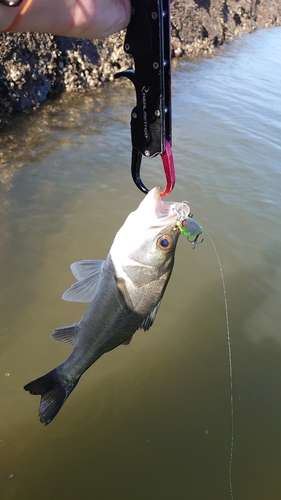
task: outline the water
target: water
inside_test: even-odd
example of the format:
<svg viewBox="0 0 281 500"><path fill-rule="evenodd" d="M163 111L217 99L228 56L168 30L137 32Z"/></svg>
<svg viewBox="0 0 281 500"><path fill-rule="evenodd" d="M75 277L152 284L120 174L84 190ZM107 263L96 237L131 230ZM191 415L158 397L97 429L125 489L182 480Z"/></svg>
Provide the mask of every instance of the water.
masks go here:
<svg viewBox="0 0 281 500"><path fill-rule="evenodd" d="M228 471L231 430L228 355L223 293L219 268L209 238L195 250L182 236L178 246L175 268L153 328L148 333L138 332L129 346L123 346L104 356L85 373L78 386L52 424L44 429L37 417L39 399L24 392L21 386L64 361L70 352L68 347L48 338L54 328L80 320L86 305L65 303L59 297L73 281L69 268L71 262L85 258L104 258L117 231L128 213L143 199L129 178L130 150L129 115L134 103L134 94L130 84L117 82L91 96L63 96L33 112L17 116L3 126L1 133L2 166L0 175L1 279L0 392L1 396L0 453L0 500L15 500L95 498L101 500L209 499L224 500L229 498ZM224 271L228 299L233 359L234 417L233 491L235 499L279 500L281 493L280 479L281 351L280 323L281 261L280 200L281 166L281 28L275 28L240 37L212 58L177 62L173 71L174 152L177 171L177 185L169 199L189 201L195 220L206 228L216 244ZM160 159L144 162L143 181L151 187L164 182Z"/></svg>

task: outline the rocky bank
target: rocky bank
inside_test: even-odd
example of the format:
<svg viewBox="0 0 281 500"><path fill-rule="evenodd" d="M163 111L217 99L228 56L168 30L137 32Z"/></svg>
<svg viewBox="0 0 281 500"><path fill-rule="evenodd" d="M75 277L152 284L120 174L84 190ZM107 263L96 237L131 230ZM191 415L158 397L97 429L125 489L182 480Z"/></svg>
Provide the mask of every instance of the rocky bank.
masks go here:
<svg viewBox="0 0 281 500"><path fill-rule="evenodd" d="M21 110L29 106L36 106L53 94L64 91L75 91L85 89L94 89L105 82L113 79L115 73L131 65L131 60L123 51L124 31L103 40L89 40L34 33L20 33L0 34L1 51L0 58L0 115ZM258 28L281 25L281 0L174 0L171 10L172 18L172 49L173 57L191 57L212 53L214 49L238 35L251 32Z"/></svg>

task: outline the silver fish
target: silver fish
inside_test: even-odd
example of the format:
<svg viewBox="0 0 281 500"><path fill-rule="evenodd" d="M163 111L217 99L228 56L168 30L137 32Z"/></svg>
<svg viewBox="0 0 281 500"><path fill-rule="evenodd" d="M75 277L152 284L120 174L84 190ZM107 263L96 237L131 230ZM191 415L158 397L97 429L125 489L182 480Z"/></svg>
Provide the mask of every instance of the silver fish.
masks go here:
<svg viewBox="0 0 281 500"><path fill-rule="evenodd" d="M152 326L162 298L172 272L175 251L180 231L177 223L179 215L176 209L176 202L165 201L160 196L161 188L154 188L146 196L135 211L129 214L125 222L116 235L106 260L86 260L72 264L70 269L78 281L62 295L63 300L72 301L90 302L87 310L79 323L55 329L51 336L55 340L67 343L73 348L73 352L66 361L45 375L25 385L24 389L35 395L41 395L39 411L40 420L45 426L51 422L77 384L82 375L100 356L122 344L129 344L134 333L139 329L146 331Z"/></svg>

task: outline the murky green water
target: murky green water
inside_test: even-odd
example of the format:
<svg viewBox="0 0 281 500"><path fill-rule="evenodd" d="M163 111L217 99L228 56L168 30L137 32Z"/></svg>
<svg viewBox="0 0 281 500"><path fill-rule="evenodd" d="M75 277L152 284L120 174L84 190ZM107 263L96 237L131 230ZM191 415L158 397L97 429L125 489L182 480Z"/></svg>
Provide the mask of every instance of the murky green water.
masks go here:
<svg viewBox="0 0 281 500"><path fill-rule="evenodd" d="M62 302L60 296L73 281L69 266L71 262L87 258L105 258L116 231L142 198L130 179L130 148L129 115L134 102L134 92L128 84L118 82L92 96L64 96L34 112L16 117L1 130L0 219L1 298L0 369L0 500L42 500L77 499L118 500L229 499L228 471L230 444L230 407L228 354L223 294L219 270L214 251L208 238L194 251L183 237L179 243L174 271L153 328L148 333L138 332L129 346L122 346L104 356L85 373L78 386L52 424L44 429L37 417L39 398L30 396L21 388L24 384L53 368L68 357L69 348L48 338L54 328L79 320L86 305ZM170 199L189 201L196 220L204 226L214 239L223 267L227 289L233 358L234 424L233 488L235 500L280 500L281 340L280 332L281 252L280 194L281 178L281 28L276 28L237 39L213 58L190 62L179 61L173 72L174 153L177 171L177 184ZM143 178L150 187L163 182L161 162L155 159L144 163Z"/></svg>

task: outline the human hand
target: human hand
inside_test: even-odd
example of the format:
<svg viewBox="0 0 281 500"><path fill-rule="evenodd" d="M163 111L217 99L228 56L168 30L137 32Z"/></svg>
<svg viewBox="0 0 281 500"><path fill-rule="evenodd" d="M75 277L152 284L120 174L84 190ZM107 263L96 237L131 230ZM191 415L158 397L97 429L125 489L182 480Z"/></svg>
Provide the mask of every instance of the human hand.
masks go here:
<svg viewBox="0 0 281 500"><path fill-rule="evenodd" d="M131 12L131 5L130 0L23 0L19 7L8 7L0 4L0 31L10 32L19 31L43 32L72 37L91 38L104 38L122 29L126 28L130 20Z"/></svg>

